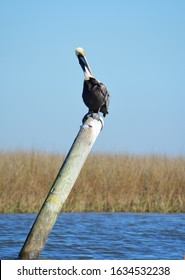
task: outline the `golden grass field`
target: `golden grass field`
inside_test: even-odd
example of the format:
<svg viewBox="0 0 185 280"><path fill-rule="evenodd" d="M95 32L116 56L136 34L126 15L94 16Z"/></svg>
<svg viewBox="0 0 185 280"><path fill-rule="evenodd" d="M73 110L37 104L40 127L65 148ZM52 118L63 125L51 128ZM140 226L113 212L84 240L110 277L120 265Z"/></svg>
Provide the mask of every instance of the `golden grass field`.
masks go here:
<svg viewBox="0 0 185 280"><path fill-rule="evenodd" d="M180 213L185 212L185 158L182 157L170 158L162 156L142 156L120 155L108 155L94 154L89 156L63 208L65 212L134 212L149 212ZM37 151L29 152L18 151L16 152L0 152L0 213L26 213L38 212L44 201L61 166L64 159L61 155L36 152Z"/></svg>

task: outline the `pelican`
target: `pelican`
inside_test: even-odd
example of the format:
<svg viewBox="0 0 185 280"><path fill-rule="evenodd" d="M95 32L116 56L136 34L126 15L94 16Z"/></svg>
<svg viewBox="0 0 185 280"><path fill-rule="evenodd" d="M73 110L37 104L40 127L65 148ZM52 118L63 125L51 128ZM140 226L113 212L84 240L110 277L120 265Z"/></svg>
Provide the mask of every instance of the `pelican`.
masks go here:
<svg viewBox="0 0 185 280"><path fill-rule="evenodd" d="M96 79L95 78L87 61L84 50L81 48L77 48L75 51L81 67L85 75L83 87L82 97L85 104L89 109L89 111L85 117L86 120L89 116L93 116L91 117L97 119L100 119L99 112L102 112L104 117L108 114L108 110L109 104L110 95L105 85L101 82ZM84 123L84 118L83 121Z"/></svg>

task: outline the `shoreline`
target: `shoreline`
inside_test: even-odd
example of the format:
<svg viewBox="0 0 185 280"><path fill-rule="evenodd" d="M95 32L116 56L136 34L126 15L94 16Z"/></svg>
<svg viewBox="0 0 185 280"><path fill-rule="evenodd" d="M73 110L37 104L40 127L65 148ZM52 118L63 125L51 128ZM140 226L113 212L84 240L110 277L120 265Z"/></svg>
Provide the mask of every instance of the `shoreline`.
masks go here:
<svg viewBox="0 0 185 280"><path fill-rule="evenodd" d="M185 213L185 158L180 156L178 157L169 157L156 155L138 156L125 154L119 155L92 154L88 158L66 202L63 207L62 212L67 213L74 213L95 212L100 213L105 212L116 213L170 213L174 214L181 213ZM64 156L57 154L42 153L37 151L27 152L21 151L15 152L0 152L0 214L23 213L38 213L43 203L64 160Z"/></svg>

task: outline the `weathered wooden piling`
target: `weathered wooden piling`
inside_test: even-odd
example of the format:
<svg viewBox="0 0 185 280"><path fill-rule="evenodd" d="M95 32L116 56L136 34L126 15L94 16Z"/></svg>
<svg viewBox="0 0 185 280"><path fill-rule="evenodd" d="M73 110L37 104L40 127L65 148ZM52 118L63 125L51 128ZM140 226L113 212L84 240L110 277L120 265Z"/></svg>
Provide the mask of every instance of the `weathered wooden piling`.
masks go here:
<svg viewBox="0 0 185 280"><path fill-rule="evenodd" d="M70 192L91 149L99 133L103 126L103 119L98 120L91 117L89 117L81 127L77 136L73 143L59 172L38 215L19 254L19 258L28 260L33 259L38 259L43 249L49 235L61 211L62 207Z"/></svg>

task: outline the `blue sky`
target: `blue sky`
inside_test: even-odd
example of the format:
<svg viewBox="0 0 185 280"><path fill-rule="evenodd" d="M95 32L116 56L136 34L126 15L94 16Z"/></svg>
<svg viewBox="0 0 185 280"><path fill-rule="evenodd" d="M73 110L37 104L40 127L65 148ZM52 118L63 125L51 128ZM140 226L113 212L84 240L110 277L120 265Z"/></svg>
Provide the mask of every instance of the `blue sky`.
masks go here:
<svg viewBox="0 0 185 280"><path fill-rule="evenodd" d="M110 113L105 119L105 126L98 138L93 148L94 152L141 154L185 155L185 15L185 1L155 0L140 0L88 1L56 0L50 1L0 0L0 78L0 150L14 150L19 149L66 153L69 149L81 125L81 120L87 111L81 97L83 81L83 74L75 55L75 47L83 47L90 65L96 78L105 83L111 95Z"/></svg>

